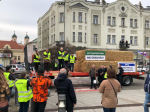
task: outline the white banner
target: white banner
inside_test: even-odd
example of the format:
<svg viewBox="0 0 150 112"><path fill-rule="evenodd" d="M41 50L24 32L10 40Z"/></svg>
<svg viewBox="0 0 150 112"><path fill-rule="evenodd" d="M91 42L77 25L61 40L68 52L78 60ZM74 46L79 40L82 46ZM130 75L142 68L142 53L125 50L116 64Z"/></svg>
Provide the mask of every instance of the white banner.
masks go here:
<svg viewBox="0 0 150 112"><path fill-rule="evenodd" d="M0 53L0 58L7 58L5 57L10 58L11 58L11 53Z"/></svg>
<svg viewBox="0 0 150 112"><path fill-rule="evenodd" d="M121 66L124 70L124 72L136 72L136 65L133 61L133 63L127 62L118 62L118 68L120 63L121 65Z"/></svg>
<svg viewBox="0 0 150 112"><path fill-rule="evenodd" d="M86 55L85 58L85 60L105 60L105 55Z"/></svg>

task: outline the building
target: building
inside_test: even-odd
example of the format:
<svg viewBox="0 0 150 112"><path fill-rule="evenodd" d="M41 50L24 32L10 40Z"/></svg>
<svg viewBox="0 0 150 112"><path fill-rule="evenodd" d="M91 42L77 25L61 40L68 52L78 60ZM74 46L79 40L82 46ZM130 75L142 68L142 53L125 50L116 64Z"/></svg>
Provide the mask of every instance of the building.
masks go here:
<svg viewBox="0 0 150 112"><path fill-rule="evenodd" d="M12 56L11 60L16 60L16 62L24 62L24 46L22 45L18 45L16 41L11 41L13 40L9 41L6 41L0 40L0 53L4 53L3 52L6 48L12 51L13 53L13 58ZM7 60L3 58L0 58L0 64L3 64L3 66L5 62L5 66L9 64L10 64L10 59L7 59Z"/></svg>
<svg viewBox="0 0 150 112"><path fill-rule="evenodd" d="M107 0L97 0L93 2L85 0L65 0L63 1L57 1L53 3L47 12L41 17L37 20L38 26L38 50L40 51L44 49L49 45L55 45L55 41L70 41L68 42L77 47L94 48L98 49L111 50L124 50L137 51L137 50L141 51L146 50L144 51L150 50L150 5L144 8L140 1L139 5L134 5L128 0L117 0L111 3L107 3ZM121 40L128 41L130 44L130 48L124 49L120 49L119 44Z"/></svg>
<svg viewBox="0 0 150 112"><path fill-rule="evenodd" d="M24 39L24 45L27 45L25 44L29 43L29 35L28 37L27 33Z"/></svg>
<svg viewBox="0 0 150 112"><path fill-rule="evenodd" d="M36 39L32 41L27 44L28 58L29 63L33 62L32 61L32 57L35 53L35 51L37 48L37 37Z"/></svg>

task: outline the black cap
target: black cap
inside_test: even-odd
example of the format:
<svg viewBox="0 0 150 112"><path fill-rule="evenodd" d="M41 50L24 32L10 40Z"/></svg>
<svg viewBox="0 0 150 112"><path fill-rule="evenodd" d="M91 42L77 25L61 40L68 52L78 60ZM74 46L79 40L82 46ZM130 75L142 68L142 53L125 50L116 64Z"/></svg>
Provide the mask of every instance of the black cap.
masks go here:
<svg viewBox="0 0 150 112"><path fill-rule="evenodd" d="M10 68L11 70L11 66L9 65L6 66L6 70L7 72Z"/></svg>
<svg viewBox="0 0 150 112"><path fill-rule="evenodd" d="M44 73L44 69L41 67L38 68L38 73Z"/></svg>

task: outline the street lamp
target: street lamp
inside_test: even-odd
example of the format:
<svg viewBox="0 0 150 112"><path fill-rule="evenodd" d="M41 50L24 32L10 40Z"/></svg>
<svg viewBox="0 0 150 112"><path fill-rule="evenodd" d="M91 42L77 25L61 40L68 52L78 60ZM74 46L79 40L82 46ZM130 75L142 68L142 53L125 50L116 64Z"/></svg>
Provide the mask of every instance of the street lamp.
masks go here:
<svg viewBox="0 0 150 112"><path fill-rule="evenodd" d="M145 22L145 37L144 35L145 39L143 40L145 40L144 44L145 42L145 51L146 49L146 20L150 15L148 15L147 17L146 15ZM149 53L149 72L150 70L150 51ZM144 56L144 51L143 54Z"/></svg>
<svg viewBox="0 0 150 112"><path fill-rule="evenodd" d="M62 5L64 5L64 42L65 40L65 2L61 2L57 4Z"/></svg>

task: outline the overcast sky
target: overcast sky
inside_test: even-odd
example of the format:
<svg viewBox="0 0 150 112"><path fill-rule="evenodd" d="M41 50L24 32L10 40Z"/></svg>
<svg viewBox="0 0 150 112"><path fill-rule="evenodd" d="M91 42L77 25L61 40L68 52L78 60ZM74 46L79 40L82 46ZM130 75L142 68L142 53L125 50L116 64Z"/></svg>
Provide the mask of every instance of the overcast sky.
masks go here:
<svg viewBox="0 0 150 112"><path fill-rule="evenodd" d="M36 38L37 38L37 20L50 8L51 4L55 2L56 1L61 1L59 0L1 0L0 3L0 40L11 40L12 35L14 34L14 29L17 35L18 43L22 42L20 41L24 42L24 38L26 34L27 31L31 41ZM145 7L148 5L150 5L150 0L130 0L132 4L137 4L141 1L144 7ZM111 3L109 2L113 2L116 0L106 0L106 2ZM93 0L87 0L90 1L95 1Z"/></svg>

